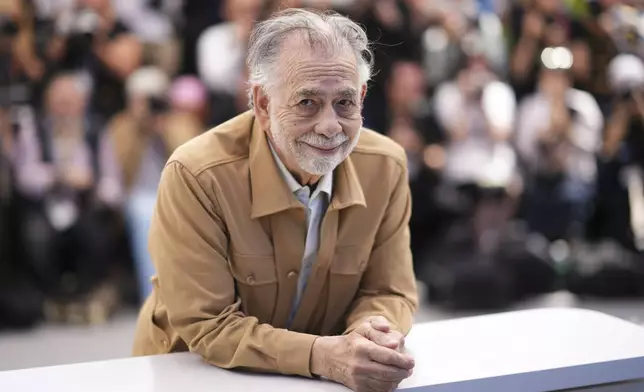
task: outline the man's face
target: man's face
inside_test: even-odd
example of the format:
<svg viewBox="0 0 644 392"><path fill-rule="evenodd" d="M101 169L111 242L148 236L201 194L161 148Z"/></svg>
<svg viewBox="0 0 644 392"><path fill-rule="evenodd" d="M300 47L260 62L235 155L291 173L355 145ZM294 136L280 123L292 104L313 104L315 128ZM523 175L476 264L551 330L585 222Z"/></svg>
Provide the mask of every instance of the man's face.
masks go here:
<svg viewBox="0 0 644 392"><path fill-rule="evenodd" d="M551 15L556 13L561 9L562 3L561 5L561 0L536 0L535 3L536 7L543 13Z"/></svg>
<svg viewBox="0 0 644 392"><path fill-rule="evenodd" d="M333 54L317 48L311 48L307 41L295 35L285 41L278 63L275 76L278 81L267 97L269 121L268 134L286 166L292 171L315 176L321 176L334 170L341 162L347 158L357 143L362 125L361 109L362 101L366 86L361 86L355 56L348 50Z"/></svg>
<svg viewBox="0 0 644 392"><path fill-rule="evenodd" d="M109 3L105 0L83 0L79 3L83 6L90 9L94 10L98 12L102 11L106 6Z"/></svg>
<svg viewBox="0 0 644 392"><path fill-rule="evenodd" d="M53 82L49 89L47 98L49 115L53 117L62 118L79 118L83 116L87 101L86 95L82 91L77 80L69 77L61 77Z"/></svg>
<svg viewBox="0 0 644 392"><path fill-rule="evenodd" d="M258 20L257 19L262 10L264 2L263 0L229 0L226 4L227 10L227 16L230 21L242 22Z"/></svg>
<svg viewBox="0 0 644 392"><path fill-rule="evenodd" d="M388 87L388 91L390 102L395 105L399 105L411 109L416 103L424 98L426 82L423 69L417 64L410 62L401 62L394 65Z"/></svg>

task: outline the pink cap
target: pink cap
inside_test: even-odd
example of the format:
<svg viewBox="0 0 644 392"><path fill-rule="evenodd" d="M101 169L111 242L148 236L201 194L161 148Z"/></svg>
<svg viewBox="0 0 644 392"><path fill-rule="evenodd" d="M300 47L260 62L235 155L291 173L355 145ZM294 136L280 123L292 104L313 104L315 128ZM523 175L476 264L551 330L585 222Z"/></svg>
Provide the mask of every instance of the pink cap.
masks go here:
<svg viewBox="0 0 644 392"><path fill-rule="evenodd" d="M199 106L206 102L208 93L206 88L202 82L197 77L191 76L183 76L176 79L173 83L170 89L169 94L170 101L173 106Z"/></svg>

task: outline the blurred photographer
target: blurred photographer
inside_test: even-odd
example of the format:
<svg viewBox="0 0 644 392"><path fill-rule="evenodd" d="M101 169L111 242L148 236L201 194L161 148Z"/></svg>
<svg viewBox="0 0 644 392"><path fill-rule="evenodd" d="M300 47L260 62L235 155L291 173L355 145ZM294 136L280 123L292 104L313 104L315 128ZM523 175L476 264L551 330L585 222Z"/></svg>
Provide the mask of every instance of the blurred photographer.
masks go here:
<svg viewBox="0 0 644 392"><path fill-rule="evenodd" d="M211 26L204 30L198 39L196 56L198 76L203 80L211 94L211 124L217 125L248 109L247 88L247 74L245 64L245 56L249 37L254 25L259 19L268 0L227 0L222 3L222 14L227 18L225 22Z"/></svg>
<svg viewBox="0 0 644 392"><path fill-rule="evenodd" d="M143 47L143 63L147 65L156 65L172 76L178 72L182 61L180 35L177 30L181 26L194 21L184 19L181 10L183 6L184 0L112 0L116 13L123 22L141 42Z"/></svg>
<svg viewBox="0 0 644 392"><path fill-rule="evenodd" d="M629 163L634 163L644 167L644 133L643 129L644 105L644 64L640 58L631 54L623 54L616 57L610 64L608 70L608 76L615 95L612 113L607 123L607 127L602 150L602 156L604 160L610 160L616 158L621 148L627 154Z"/></svg>
<svg viewBox="0 0 644 392"><path fill-rule="evenodd" d="M79 0L74 8L59 15L56 20L56 56L53 61L58 60L63 68L84 71L91 80L93 95L88 109L96 118L96 129L100 129L110 118L125 107L125 99L124 82L130 74L140 66L142 57L142 45L138 40L117 17L110 0Z"/></svg>
<svg viewBox="0 0 644 392"><path fill-rule="evenodd" d="M634 54L640 57L644 56L644 38L642 34L644 23L644 4L640 1L604 1L599 3L604 7L598 7L602 12L598 16L598 21L601 26L613 41L620 53L627 53Z"/></svg>
<svg viewBox="0 0 644 392"><path fill-rule="evenodd" d="M539 75L538 91L524 99L519 108L519 120L515 142L526 174L525 215L529 228L544 235L550 240L575 237L583 234L583 228L586 223L593 198L597 174L595 156L600 146L603 118L597 102L589 93L572 88L569 73L573 55L561 47L544 51L542 69Z"/></svg>
<svg viewBox="0 0 644 392"><path fill-rule="evenodd" d="M17 40L20 30L19 22L22 10L18 1L12 2L5 2L0 5L0 158L3 162L10 159L12 154L13 137L10 117L11 97L10 91L14 61L14 56L17 51ZM8 172L2 169L8 167L0 164L0 196L7 196L8 186ZM7 200L5 197L0 200Z"/></svg>
<svg viewBox="0 0 644 392"><path fill-rule="evenodd" d="M89 89L76 74L61 74L54 77L45 92L44 117L36 116L31 109L23 108L18 112L19 130L16 146L16 156L14 160L18 189L22 197L21 234L25 245L26 261L33 268L46 295L56 303L67 303L86 296L98 288L107 279L111 245L107 225L114 210L119 205L121 196L120 175L114 161L112 146L106 138L94 139L87 136L88 123L85 110L89 97Z"/></svg>
<svg viewBox="0 0 644 392"><path fill-rule="evenodd" d="M386 130L386 134L402 146L407 154L409 180L413 202L412 207L412 217L410 223L411 247L415 262L421 260L421 255L436 230L440 230L442 217L434 196L440 177L440 171L444 164L443 135L431 111L431 102L428 95L427 81L421 64L410 61L398 61L393 64L390 76L385 85L387 109L383 115L384 121L377 124L378 129Z"/></svg>
<svg viewBox="0 0 644 392"><path fill-rule="evenodd" d="M18 58L16 54L20 53L18 42L18 37L22 27L20 23L23 10L20 1L0 1L0 256L0 330L6 327L13 328L24 328L32 326L39 321L42 315L42 296L34 283L27 267L21 257L20 237L17 228L20 222L19 203L15 187L15 173L13 169L13 162L16 156L16 134L12 119L12 100L9 92L14 80L13 70Z"/></svg>
<svg viewBox="0 0 644 392"><path fill-rule="evenodd" d="M514 171L514 155L508 143L514 127L514 112L516 105L514 95L508 85L500 81L489 68L485 59L477 55L471 55L455 79L438 86L434 99L435 111L440 124L445 129L448 138L447 157L445 168L445 178L451 183L458 185L472 184L483 187L504 187L510 184Z"/></svg>
<svg viewBox="0 0 644 392"><path fill-rule="evenodd" d="M461 214L473 228L477 241L484 242L485 234L498 229L509 219L518 191L518 183L515 154L509 142L514 128L516 102L511 88L505 83L501 82L491 70L485 58L478 53L472 52L454 80L439 85L434 97L434 108L438 121L446 133L445 163L442 173L445 190L451 189L455 196L443 198L450 207Z"/></svg>
<svg viewBox="0 0 644 392"><path fill-rule="evenodd" d="M140 295L140 299L145 299L151 290L150 278L154 273L153 265L147 250L147 232L155 203L157 189L163 168L171 153L180 145L201 132L197 120L183 112L178 112L171 108L168 97L169 79L161 69L154 67L143 67L129 77L126 86L128 101L127 109L115 116L108 125L107 134L115 147L117 161L123 175L123 186L125 193L125 215L131 240ZM179 100L186 100L173 97L175 102Z"/></svg>
<svg viewBox="0 0 644 392"><path fill-rule="evenodd" d="M548 47L565 47L572 53L574 60L571 70L573 84L586 83L590 74L590 50L588 44L588 30L566 10L563 0L528 0L519 5L515 5L510 15L510 33L511 41L510 50L512 54L510 58L510 79L519 100L537 90L541 51Z"/></svg>
<svg viewBox="0 0 644 392"><path fill-rule="evenodd" d="M641 211L644 207L642 197L641 182L643 177L641 173L644 168L644 65L638 56L631 54L621 54L611 62L607 72L610 83L615 95L612 111L607 123L600 157L602 170L600 188L601 196L600 205L601 219L596 225L599 236L617 239L622 245L632 249L644 246L644 219Z"/></svg>

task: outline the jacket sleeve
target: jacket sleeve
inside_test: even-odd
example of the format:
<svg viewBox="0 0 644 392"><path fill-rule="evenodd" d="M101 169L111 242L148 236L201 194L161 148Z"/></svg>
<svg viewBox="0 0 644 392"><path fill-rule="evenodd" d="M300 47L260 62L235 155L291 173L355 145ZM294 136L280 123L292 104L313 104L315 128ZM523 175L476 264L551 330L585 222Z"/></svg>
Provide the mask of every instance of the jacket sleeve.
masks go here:
<svg viewBox="0 0 644 392"><path fill-rule="evenodd" d="M299 375L310 377L310 357L312 345L317 336L293 332L259 323L257 318L244 315L241 310L241 302L235 295L235 283L228 264L228 238L221 212L214 197L208 197L207 189L212 193L216 183L204 185L178 161L170 161L163 172L159 188L157 203L151 224L149 242L150 252L157 270L160 295L167 308L169 323L185 342L191 351L200 355L208 362L221 368L244 368L257 371Z"/></svg>
<svg viewBox="0 0 644 392"><path fill-rule="evenodd" d="M387 208L376 235L376 240L358 293L347 318L345 334L355 330L366 318L374 316L383 316L392 324L395 329L406 335L409 331L413 323L413 315L418 306L418 298L410 245L409 223L411 212L411 200L406 165L399 165L400 169L396 176Z"/></svg>

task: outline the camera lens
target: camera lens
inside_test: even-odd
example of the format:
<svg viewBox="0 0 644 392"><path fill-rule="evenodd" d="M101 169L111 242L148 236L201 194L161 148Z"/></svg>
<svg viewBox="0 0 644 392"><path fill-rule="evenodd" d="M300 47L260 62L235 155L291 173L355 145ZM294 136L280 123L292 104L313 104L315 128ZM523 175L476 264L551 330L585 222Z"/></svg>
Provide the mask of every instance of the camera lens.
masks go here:
<svg viewBox="0 0 644 392"><path fill-rule="evenodd" d="M167 101L165 99L157 97L153 97L149 98L149 104L150 112L153 114L161 114L166 113L169 109L169 105Z"/></svg>
<svg viewBox="0 0 644 392"><path fill-rule="evenodd" d="M19 27L16 22L9 18L0 16L0 36L7 37L13 37L19 33Z"/></svg>

